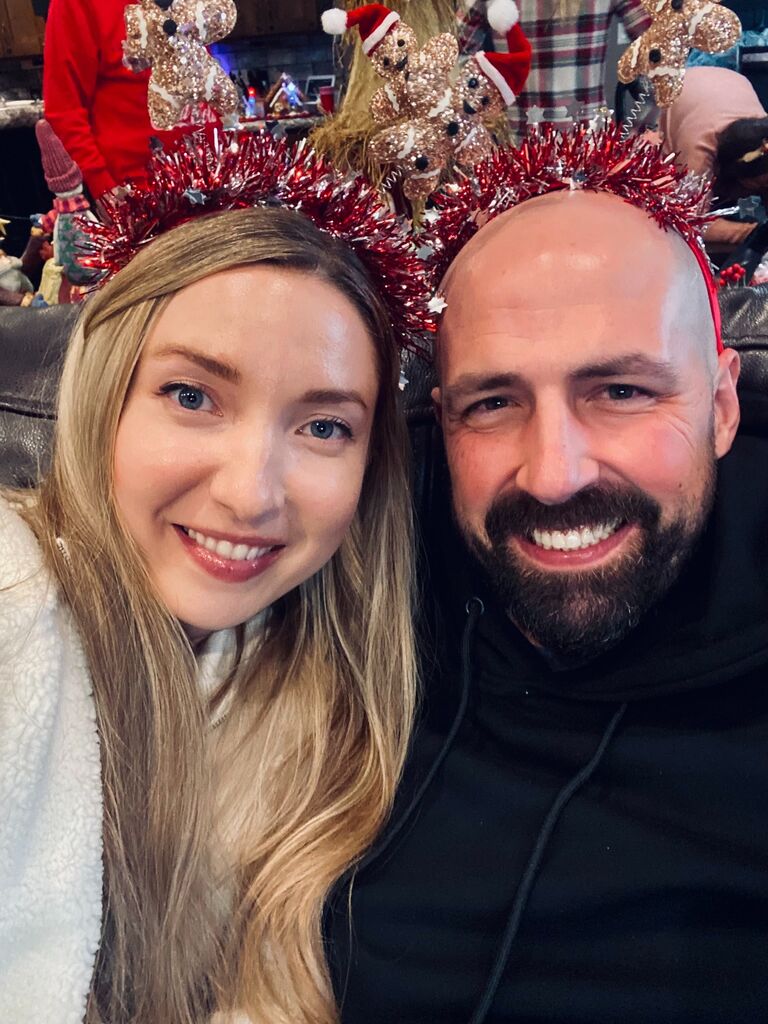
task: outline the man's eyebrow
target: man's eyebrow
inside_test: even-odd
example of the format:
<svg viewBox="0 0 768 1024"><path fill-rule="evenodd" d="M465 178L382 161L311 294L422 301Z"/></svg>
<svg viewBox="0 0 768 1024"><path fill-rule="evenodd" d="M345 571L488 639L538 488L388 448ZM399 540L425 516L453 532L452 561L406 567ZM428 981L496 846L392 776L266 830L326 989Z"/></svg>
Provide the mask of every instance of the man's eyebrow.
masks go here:
<svg viewBox="0 0 768 1024"><path fill-rule="evenodd" d="M678 372L670 362L663 360L657 360L641 353L634 353L581 367L573 372L572 379L580 381L609 378L619 378L629 376L651 376L663 386L673 389L679 387L680 381Z"/></svg>
<svg viewBox="0 0 768 1024"><path fill-rule="evenodd" d="M241 373L230 364L212 357L195 349L181 345L173 345L161 349L154 353L155 358L166 358L170 356L180 356L198 365L211 374L231 383L238 384L241 380Z"/></svg>
<svg viewBox="0 0 768 1024"><path fill-rule="evenodd" d="M501 389L520 387L523 383L523 379L519 374L508 372L491 374L475 373L466 373L461 375L449 386L443 389L443 401L450 406L473 394Z"/></svg>
<svg viewBox="0 0 768 1024"><path fill-rule="evenodd" d="M353 403L360 405L363 409L367 411L368 407L364 399L357 391L351 390L323 389L314 389L304 393L298 401L302 404L331 404L336 405Z"/></svg>

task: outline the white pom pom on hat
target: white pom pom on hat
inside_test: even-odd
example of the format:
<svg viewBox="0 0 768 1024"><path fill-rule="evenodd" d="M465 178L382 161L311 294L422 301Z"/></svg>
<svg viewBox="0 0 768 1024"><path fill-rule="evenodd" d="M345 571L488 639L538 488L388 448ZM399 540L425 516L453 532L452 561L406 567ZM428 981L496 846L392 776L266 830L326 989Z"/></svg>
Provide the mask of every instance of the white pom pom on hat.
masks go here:
<svg viewBox="0 0 768 1024"><path fill-rule="evenodd" d="M388 32L401 20L399 14L382 4L372 3L347 11L337 8L329 9L322 14L321 21L324 31L329 34L340 34L355 27L359 27L363 52L369 56L383 40ZM503 0L504 3L512 0Z"/></svg>
<svg viewBox="0 0 768 1024"><path fill-rule="evenodd" d="M332 8L323 12L321 16L321 22L323 30L328 34L337 35L343 34L347 29L347 11L337 8Z"/></svg>
<svg viewBox="0 0 768 1024"><path fill-rule="evenodd" d="M487 9L487 19L492 29L499 33L506 34L519 20L519 10L515 0L491 0Z"/></svg>

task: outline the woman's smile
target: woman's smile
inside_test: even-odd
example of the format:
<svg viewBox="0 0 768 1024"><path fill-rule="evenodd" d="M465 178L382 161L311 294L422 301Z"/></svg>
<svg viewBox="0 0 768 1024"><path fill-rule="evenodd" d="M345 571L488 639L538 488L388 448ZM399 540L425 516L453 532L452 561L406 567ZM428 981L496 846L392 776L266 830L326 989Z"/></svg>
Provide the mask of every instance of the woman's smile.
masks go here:
<svg viewBox="0 0 768 1024"><path fill-rule="evenodd" d="M198 566L215 578L226 582L241 583L260 575L274 563L285 548L285 544L260 538L228 539L219 534L205 533L173 524L183 548Z"/></svg>

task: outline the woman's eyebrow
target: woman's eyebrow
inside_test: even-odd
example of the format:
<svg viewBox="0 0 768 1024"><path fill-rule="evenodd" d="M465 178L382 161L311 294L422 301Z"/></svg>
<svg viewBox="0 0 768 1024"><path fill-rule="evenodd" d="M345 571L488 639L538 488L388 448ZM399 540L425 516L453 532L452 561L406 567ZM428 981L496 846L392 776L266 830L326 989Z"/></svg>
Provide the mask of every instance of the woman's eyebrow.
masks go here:
<svg viewBox="0 0 768 1024"><path fill-rule="evenodd" d="M302 404L339 404L352 403L360 405L366 411L368 407L362 396L357 391L351 390L321 389L314 389L304 393L298 401Z"/></svg>
<svg viewBox="0 0 768 1024"><path fill-rule="evenodd" d="M173 345L160 349L154 353L154 357L160 359L172 356L180 356L198 365L211 374L231 383L237 384L241 382L241 373L230 364L192 348L180 345Z"/></svg>

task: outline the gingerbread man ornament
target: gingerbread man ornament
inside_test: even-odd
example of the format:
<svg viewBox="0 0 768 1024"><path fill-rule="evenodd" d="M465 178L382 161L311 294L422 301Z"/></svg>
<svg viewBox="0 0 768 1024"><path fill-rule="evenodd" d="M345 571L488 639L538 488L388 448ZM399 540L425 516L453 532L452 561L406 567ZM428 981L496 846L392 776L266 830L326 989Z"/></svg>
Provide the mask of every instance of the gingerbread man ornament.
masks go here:
<svg viewBox="0 0 768 1024"><path fill-rule="evenodd" d="M513 0L493 0L488 9L489 22L494 29L507 34L508 53L477 53L463 66L452 86L449 79L439 80L411 75L407 83L410 107L418 114L383 129L371 139L370 152L374 159L389 166L403 177L403 192L409 199L424 200L439 185L443 170L452 162L464 166L471 166L490 154L494 142L483 120L495 117L514 102L526 79L531 64L531 46L519 25L518 9Z"/></svg>
<svg viewBox="0 0 768 1024"><path fill-rule="evenodd" d="M736 43L741 33L741 26L737 15L720 4L718 0L643 0L643 5L652 19L650 27L629 46L618 62L618 76L621 82L629 83L642 74L650 80L658 107L668 107L676 100L682 88L688 54L692 47L707 52L715 53L725 51Z"/></svg>
<svg viewBox="0 0 768 1024"><path fill-rule="evenodd" d="M187 124L205 120L201 113L203 103L218 112L224 120L234 117L239 107L239 97L237 89L219 64L207 51L206 45L224 38L234 27L237 11L233 0L141 0L125 8L126 38L123 44L123 60L126 66L135 71L151 68L148 101L151 124L158 130L169 130L182 123Z"/></svg>
<svg viewBox="0 0 768 1024"><path fill-rule="evenodd" d="M414 31L401 21L399 14L382 4L373 3L346 11L340 8L331 8L322 14L322 25L327 34L338 35L355 28L359 30L363 52L369 57L376 72L385 82L372 98L370 108L373 119L380 126L390 125L403 119L424 114L442 98L445 105L450 86L448 78L458 58L458 44L452 35L445 33L432 37L421 49Z"/></svg>
<svg viewBox="0 0 768 1024"><path fill-rule="evenodd" d="M452 142L454 161L461 166L471 166L490 155L494 143L484 121L498 117L507 107L512 106L524 84L530 69L532 52L530 43L519 24L519 14L516 4L510 0L495 0L489 5L488 14L489 22L495 31L506 34L507 53L489 53L479 51L465 63L453 88L453 100L454 118L446 123L446 130Z"/></svg>

